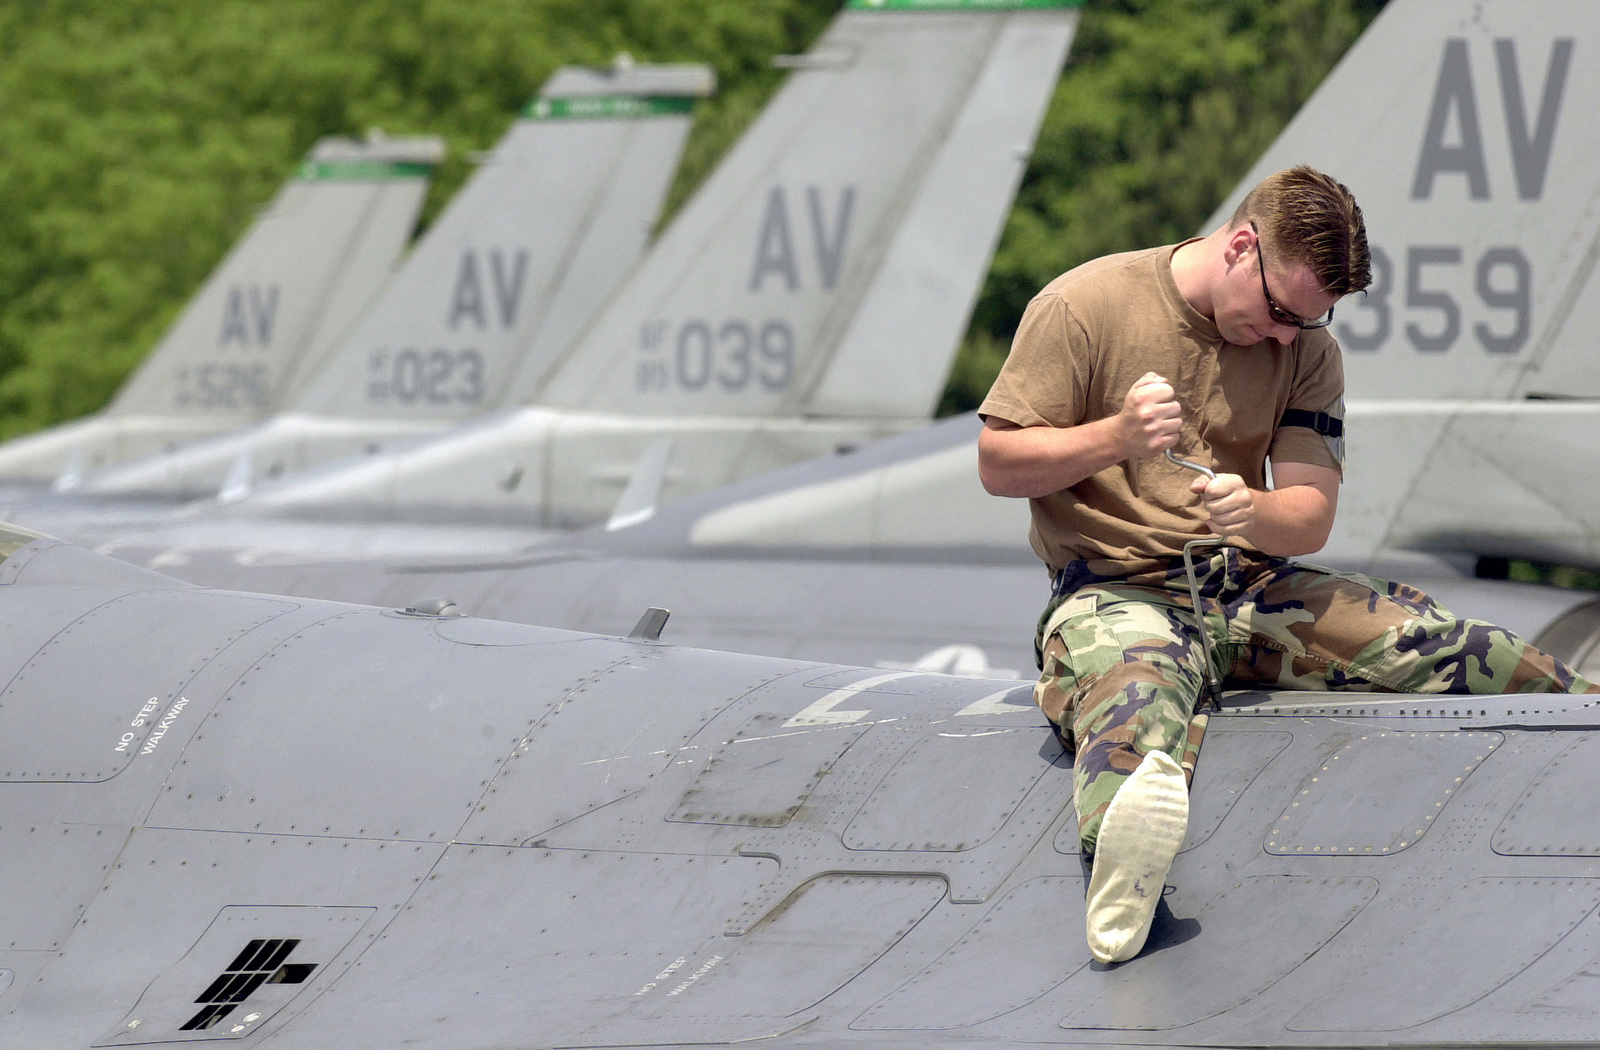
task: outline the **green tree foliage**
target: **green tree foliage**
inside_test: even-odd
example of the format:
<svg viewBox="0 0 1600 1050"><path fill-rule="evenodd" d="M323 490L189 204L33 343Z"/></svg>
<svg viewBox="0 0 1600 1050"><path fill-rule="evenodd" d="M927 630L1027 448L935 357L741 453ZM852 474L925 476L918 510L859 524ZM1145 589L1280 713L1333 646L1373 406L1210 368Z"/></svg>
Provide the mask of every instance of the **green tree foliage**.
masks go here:
<svg viewBox="0 0 1600 1050"><path fill-rule="evenodd" d="M0 6L0 437L91 412L104 404L318 137L382 128L390 134L438 134L447 138L451 158L436 179L423 219L433 216L468 175L470 154L491 147L558 64L604 65L625 50L641 61L699 61L714 65L722 85L717 97L701 105L670 206L677 206L782 79L770 58L805 49L843 0L262 0L31 0Z"/></svg>
<svg viewBox="0 0 1600 1050"><path fill-rule="evenodd" d="M764 103L782 78L771 56L805 50L843 0L192 0L30 0L0 5L0 438L100 408L319 136L327 134L440 134L452 149L425 208L425 223L467 177L471 153L491 147L557 64L606 64L621 50L643 61L709 61L720 76L719 94L701 106L668 209L677 207ZM1025 301L1054 274L1096 254L1179 238L1195 230L1377 10L1382 0L1091 0L945 400L946 412L973 406L988 387Z"/></svg>
<svg viewBox="0 0 1600 1050"><path fill-rule="evenodd" d="M1062 76L940 410L942 415L972 409L981 401L1005 356L993 347L1008 342L1024 307L1037 290L1061 272L1103 254L1176 241L1196 233L1382 6L1382 0L1090 0L1077 30L1068 67Z"/></svg>

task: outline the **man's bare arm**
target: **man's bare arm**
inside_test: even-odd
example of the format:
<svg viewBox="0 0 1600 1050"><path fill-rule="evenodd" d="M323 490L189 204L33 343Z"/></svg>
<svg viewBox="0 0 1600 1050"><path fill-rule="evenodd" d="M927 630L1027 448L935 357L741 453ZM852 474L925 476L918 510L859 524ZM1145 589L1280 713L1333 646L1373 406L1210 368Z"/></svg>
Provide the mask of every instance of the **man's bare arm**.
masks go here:
<svg viewBox="0 0 1600 1050"><path fill-rule="evenodd" d="M1273 490L1252 490L1235 474L1219 474L1215 479L1196 478L1190 489L1202 498L1211 520L1208 524L1214 533L1241 537L1269 555L1288 557L1314 553L1326 543L1336 515L1340 475L1336 469L1304 463L1273 462Z"/></svg>
<svg viewBox="0 0 1600 1050"><path fill-rule="evenodd" d="M1069 487L1123 460L1155 456L1176 443L1181 422L1181 410L1170 383L1154 373L1146 373L1129 391L1119 414L1071 427L1023 426L991 415L979 437L979 475L985 489L995 496L1040 497Z"/></svg>

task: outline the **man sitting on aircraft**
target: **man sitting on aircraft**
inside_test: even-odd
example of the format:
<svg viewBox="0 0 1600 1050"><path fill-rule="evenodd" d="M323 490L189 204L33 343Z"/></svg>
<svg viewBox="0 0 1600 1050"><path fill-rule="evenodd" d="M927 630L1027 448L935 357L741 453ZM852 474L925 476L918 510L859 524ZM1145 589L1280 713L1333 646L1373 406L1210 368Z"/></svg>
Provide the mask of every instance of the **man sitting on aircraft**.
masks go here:
<svg viewBox="0 0 1600 1050"><path fill-rule="evenodd" d="M1053 573L1053 592L1035 638L1042 673L1034 697L1075 756L1074 788L1082 851L1094 857L1087 902L1087 938L1094 957L1107 962L1130 959L1143 948L1164 881L1187 829L1187 787L1204 724L1190 724L1207 671L1256 687L1464 693L1600 691L1550 656L1486 622L1456 619L1414 588L1290 562L1323 547L1332 528L1342 474L1343 374L1338 344L1326 331L1337 300L1371 282L1362 212L1345 186L1302 165L1270 176L1249 193L1226 225L1202 239L1093 260L1053 280L1028 305L1005 365L981 409L980 475L991 494L1031 498L1031 544ZM1202 651L1182 555L1185 544L1210 533L1226 540L1204 551L1194 567L1213 653ZM1162 454L1173 448L1216 469L1212 479L1187 473Z"/></svg>

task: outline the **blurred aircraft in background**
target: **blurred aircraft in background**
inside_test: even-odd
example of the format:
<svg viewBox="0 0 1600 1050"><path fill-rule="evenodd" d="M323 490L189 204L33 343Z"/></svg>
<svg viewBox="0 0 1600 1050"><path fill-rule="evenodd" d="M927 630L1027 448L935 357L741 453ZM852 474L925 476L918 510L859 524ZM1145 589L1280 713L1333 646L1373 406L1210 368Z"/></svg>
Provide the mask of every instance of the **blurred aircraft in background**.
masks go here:
<svg viewBox="0 0 1600 1050"><path fill-rule="evenodd" d="M53 482L59 490L77 489L93 472L263 419L292 403L337 347L339 338L372 302L412 234L433 168L445 156L442 139L372 137L362 142L330 137L317 142L297 171L208 278L168 332L102 413L0 444L0 481Z"/></svg>
<svg viewBox="0 0 1600 1050"><path fill-rule="evenodd" d="M504 392L506 411L467 424L443 438L262 486L235 507L239 515L309 519L489 522L562 529L606 518L642 465L666 500L927 423L935 408L1062 67L1077 20L1077 8L1060 4L852 4L839 14L807 53L783 61L794 71L766 108L670 223L642 263L582 332L550 353L526 354Z"/></svg>
<svg viewBox="0 0 1600 1050"><path fill-rule="evenodd" d="M92 496L182 495L195 483L220 486L227 517L248 521L263 516L366 522L446 521L566 527L605 517L633 479L641 506L922 424L931 416L1076 26L1075 5L1000 5L850 5L806 55L788 57L789 81L586 328L567 322L515 347L516 362L478 376L471 389L499 403L535 402L471 420L447 436L256 486L261 477L303 462L307 429L322 433L321 450L429 428L466 414L460 397L364 373L409 325L447 329L505 308L507 264L454 255L454 206L437 222L402 274L304 400L344 398L344 422L292 412L258 428L90 478L81 488ZM11 500L10 513L64 535L84 535L128 513L126 502ZM161 514L140 502L131 513L142 522ZM446 261L428 252L433 242L449 241Z"/></svg>
<svg viewBox="0 0 1600 1050"><path fill-rule="evenodd" d="M1523 396L1559 369L1575 396L1584 389L1584 344L1561 333L1594 294L1580 294L1600 247L1600 217L1575 224L1568 216L1600 193L1600 176L1588 161L1600 132L1570 115L1600 93L1600 68L1580 61L1585 36L1600 28L1584 7L1552 2L1529 6L1507 23L1493 9L1413 1L1389 5L1243 183L1306 157L1347 182L1363 203L1374 243L1374 287L1340 305L1334 328L1349 351L1348 467L1336 535L1318 561L1419 582L1456 611L1510 626L1584 664L1600 639L1600 617L1580 593L1474 579L1477 562L1515 556L1596 565L1588 539L1600 525L1574 431L1595 412L1594 401ZM330 567L318 557L277 556L292 545L336 542L265 525L200 518L156 531L82 534L110 550L212 583L360 601L400 601L425 579L476 613L580 629L622 630L643 603L674 607L679 638L701 644L823 659L1028 670L1028 629L1045 587L1026 549L1026 505L987 496L976 482L975 419L889 440L876 450L808 464L663 510L673 523L549 544L499 532L476 570L468 547L420 536L390 562ZM1411 285L1396 284L1393 243L1438 244L1449 229L1462 245L1438 256L1486 259L1473 278L1425 253L1408 252ZM1416 461L1489 454L1498 467L1412 471ZM336 540L345 553L394 542L356 526ZM1441 319L1453 319L1452 343L1418 345ZM784 599L753 598L766 576L783 580ZM1432 63L1398 61L1426 43ZM1521 454L1509 435L1541 446L1541 455ZM935 617L926 630L905 627L906 615ZM1223 223L1236 201L1230 198L1205 228ZM650 514L657 500L628 508L634 519Z"/></svg>
<svg viewBox="0 0 1600 1050"><path fill-rule="evenodd" d="M382 294L343 336L312 379L261 425L85 477L82 490L100 496L240 499L262 480L353 454L368 454L439 431L501 405L510 376L528 361L552 358L612 295L643 254L686 142L694 99L712 93L715 75L704 65L645 66L624 58L605 70L565 67L555 72L419 241Z"/></svg>

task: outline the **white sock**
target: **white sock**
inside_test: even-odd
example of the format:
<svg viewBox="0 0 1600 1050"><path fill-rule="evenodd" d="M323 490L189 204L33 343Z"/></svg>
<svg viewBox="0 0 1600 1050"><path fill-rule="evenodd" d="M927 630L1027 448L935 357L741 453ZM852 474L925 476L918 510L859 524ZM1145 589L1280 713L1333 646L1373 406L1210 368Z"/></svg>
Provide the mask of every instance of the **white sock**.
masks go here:
<svg viewBox="0 0 1600 1050"><path fill-rule="evenodd" d="M1188 792L1181 766L1164 752L1150 752L1115 795L1103 819L1097 840L1087 900L1086 927L1090 952L1101 962L1120 962L1135 957L1145 944L1167 875L1186 834L1188 815Z"/></svg>

